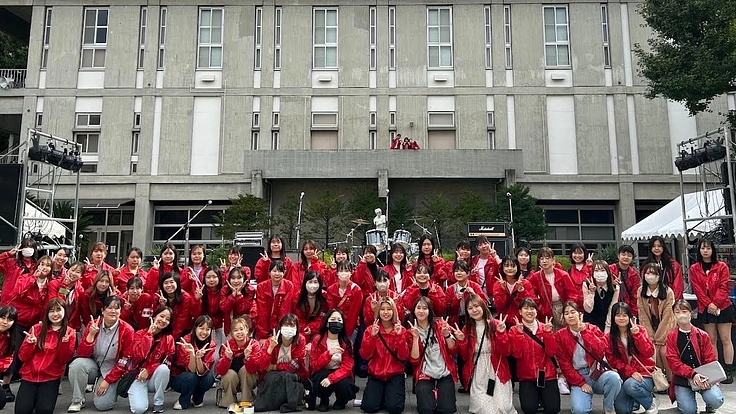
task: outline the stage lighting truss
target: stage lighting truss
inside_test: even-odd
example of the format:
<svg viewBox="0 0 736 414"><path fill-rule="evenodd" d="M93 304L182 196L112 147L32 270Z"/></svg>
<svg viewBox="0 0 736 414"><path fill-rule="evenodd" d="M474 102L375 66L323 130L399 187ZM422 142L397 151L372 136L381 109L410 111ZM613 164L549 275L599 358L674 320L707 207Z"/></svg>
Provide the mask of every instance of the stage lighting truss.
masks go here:
<svg viewBox="0 0 736 414"><path fill-rule="evenodd" d="M83 164L77 143L61 139L53 138L58 141L62 149L57 149L54 141L47 138L45 144L41 144L41 138L38 134L34 134L31 139L31 144L28 154L29 159L34 161L47 163L75 173L81 170Z"/></svg>
<svg viewBox="0 0 736 414"><path fill-rule="evenodd" d="M726 157L726 148L724 145L724 138L720 138L718 139L706 141L701 148L691 147L689 152L684 149L680 151L680 156L676 157L674 162L676 167L680 172L699 167L701 165L720 160Z"/></svg>

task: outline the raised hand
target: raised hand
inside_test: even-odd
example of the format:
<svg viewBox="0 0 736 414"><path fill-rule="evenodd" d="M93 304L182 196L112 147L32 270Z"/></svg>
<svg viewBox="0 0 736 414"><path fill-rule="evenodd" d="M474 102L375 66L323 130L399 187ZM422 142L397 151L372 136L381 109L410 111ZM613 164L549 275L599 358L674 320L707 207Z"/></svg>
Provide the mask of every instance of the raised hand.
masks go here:
<svg viewBox="0 0 736 414"><path fill-rule="evenodd" d="M71 333L67 332L67 334L66 335L62 337L61 341L64 343L68 343L69 342L71 337Z"/></svg>
<svg viewBox="0 0 736 414"><path fill-rule="evenodd" d="M279 334L276 329L273 329L272 334L269 339L268 342L268 347L269 351L272 351L278 344Z"/></svg>
<svg viewBox="0 0 736 414"><path fill-rule="evenodd" d="M156 295L159 299L159 303L161 306L165 306L167 303L167 301L162 291L160 291L156 293Z"/></svg>
<svg viewBox="0 0 736 414"><path fill-rule="evenodd" d="M180 346L181 346L184 350L190 354L195 354L195 351L193 345L187 342L182 338L181 340L175 343Z"/></svg>
<svg viewBox="0 0 736 414"><path fill-rule="evenodd" d="M497 256L497 252L495 249L495 243L496 242L492 243L490 248L489 250L489 254L491 257L495 257Z"/></svg>
<svg viewBox="0 0 736 414"><path fill-rule="evenodd" d="M223 346L225 350L225 357L229 359L232 359L233 357L233 352L230 346L229 345L229 341L226 340L223 345Z"/></svg>
<svg viewBox="0 0 736 414"><path fill-rule="evenodd" d="M502 333L506 331L506 321L508 317L508 315L499 315L499 322L496 327L496 331L500 333Z"/></svg>
<svg viewBox="0 0 736 414"><path fill-rule="evenodd" d="M155 269L159 269L160 265L160 260L157 256L153 261L152 264L152 268Z"/></svg>
<svg viewBox="0 0 736 414"><path fill-rule="evenodd" d="M437 249L435 249L433 253L432 259L434 263L440 260L442 258L439 255L439 250Z"/></svg>
<svg viewBox="0 0 736 414"><path fill-rule="evenodd" d="M597 288L597 287L592 277L588 277L590 278L586 279L586 283L590 292L595 292Z"/></svg>
<svg viewBox="0 0 736 414"><path fill-rule="evenodd" d="M15 256L17 254L21 247L20 245L13 247L9 252L11 256Z"/></svg>
<svg viewBox="0 0 736 414"><path fill-rule="evenodd" d="M394 325L394 330L396 334L401 334L403 330L403 328L401 324L397 321Z"/></svg>
<svg viewBox="0 0 736 414"><path fill-rule="evenodd" d="M155 335L159 330L154 321L153 317L149 317L149 320L150 324L148 329L148 333Z"/></svg>
<svg viewBox="0 0 736 414"><path fill-rule="evenodd" d="M417 326L415 322L409 321L410 331L411 334L413 338L419 338L419 331Z"/></svg>
<svg viewBox="0 0 736 414"><path fill-rule="evenodd" d="M548 332L548 333L553 331L553 327L552 318L548 316L548 317L545 318L545 323L543 328L544 332Z"/></svg>
<svg viewBox="0 0 736 414"><path fill-rule="evenodd" d="M37 338L33 332L33 329L31 329L31 332L25 331L23 331L23 332L26 337L26 341L31 344L33 344L37 343Z"/></svg>
<svg viewBox="0 0 736 414"><path fill-rule="evenodd" d="M95 266L90 262L88 258L85 258L84 262L85 264L85 269L88 271L94 270L95 268Z"/></svg>
<svg viewBox="0 0 736 414"><path fill-rule="evenodd" d="M378 334L380 330L380 325L379 327L378 319L376 319L373 324L371 328L371 335L372 337L376 337Z"/></svg>
<svg viewBox="0 0 736 414"><path fill-rule="evenodd" d="M195 354L195 357L199 358L203 358L209 350L211 350L212 349L208 347L210 346L206 346L201 349L197 350Z"/></svg>
<svg viewBox="0 0 736 414"><path fill-rule="evenodd" d="M631 326L630 330L632 335L635 335L639 333L640 329L638 323L637 325L637 321L636 317L632 317L630 321Z"/></svg>
<svg viewBox="0 0 736 414"><path fill-rule="evenodd" d="M261 259L263 259L265 261L270 261L270 258L263 252L260 253Z"/></svg>
<svg viewBox="0 0 736 414"><path fill-rule="evenodd" d="M594 262L593 261L593 253L589 253L589 254L586 260L586 264L592 266Z"/></svg>
<svg viewBox="0 0 736 414"><path fill-rule="evenodd" d="M505 288L507 285L506 279L501 276L502 275L497 275L495 278L495 279L500 285L501 286Z"/></svg>
<svg viewBox="0 0 736 414"><path fill-rule="evenodd" d="M93 334L97 334L100 330L101 316L97 318L97 320L94 319L92 315L90 315L91 320L90 327L90 333Z"/></svg>
<svg viewBox="0 0 736 414"><path fill-rule="evenodd" d="M448 317L443 317L442 320L441 327L441 331L442 335L446 337L447 336L451 334L451 328L449 325L448 321Z"/></svg>
<svg viewBox="0 0 736 414"><path fill-rule="evenodd" d="M455 323L453 328L452 329L452 333L456 340L461 341L463 341L465 338L464 332L460 329L457 323Z"/></svg>
<svg viewBox="0 0 736 414"><path fill-rule="evenodd" d="M201 300L203 296L203 291L201 286L198 286L195 290L195 295L194 295L196 300Z"/></svg>
<svg viewBox="0 0 736 414"><path fill-rule="evenodd" d="M523 324L519 319L517 316L514 317L515 327L519 333L523 333L524 332L524 328Z"/></svg>

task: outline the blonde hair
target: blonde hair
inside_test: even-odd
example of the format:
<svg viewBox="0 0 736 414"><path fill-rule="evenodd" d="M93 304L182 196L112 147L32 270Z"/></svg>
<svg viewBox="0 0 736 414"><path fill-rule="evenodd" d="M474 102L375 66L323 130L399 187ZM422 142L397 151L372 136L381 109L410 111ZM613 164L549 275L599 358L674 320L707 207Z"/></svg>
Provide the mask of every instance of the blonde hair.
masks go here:
<svg viewBox="0 0 736 414"><path fill-rule="evenodd" d="M387 296L380 299L374 311L374 319L379 322L380 318L380 310L381 306L385 303L390 305L393 313L391 322L395 325L398 321L398 312L397 307L394 300Z"/></svg>

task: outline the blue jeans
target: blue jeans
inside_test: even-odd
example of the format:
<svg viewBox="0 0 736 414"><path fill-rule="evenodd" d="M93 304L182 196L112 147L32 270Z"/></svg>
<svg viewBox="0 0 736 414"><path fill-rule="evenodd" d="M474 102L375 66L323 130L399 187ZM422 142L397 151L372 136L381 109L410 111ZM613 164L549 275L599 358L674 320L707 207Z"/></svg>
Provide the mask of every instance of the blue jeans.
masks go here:
<svg viewBox="0 0 736 414"><path fill-rule="evenodd" d="M654 384L651 378L644 377L642 383L633 378L629 378L624 381L621 391L615 401L614 405L617 413L631 413L637 409L640 404L646 409L651 408L653 401L653 394Z"/></svg>
<svg viewBox="0 0 736 414"><path fill-rule="evenodd" d="M688 387L679 386L675 386L675 395L678 411L683 414L697 414L697 404L695 395L695 391ZM717 409L723 405L724 401L723 395L718 385L713 385L710 389L698 391L705 402L706 407Z"/></svg>
<svg viewBox="0 0 736 414"><path fill-rule="evenodd" d="M135 380L130 387L128 397L131 413L136 414L144 414L149 408L148 392L154 392L154 407L164 406L164 393L168 385L170 378L170 371L167 365L161 363L156 369L152 375L150 375L148 379L143 381Z"/></svg>
<svg viewBox="0 0 736 414"><path fill-rule="evenodd" d="M170 385L173 390L180 393L179 402L182 408L188 408L191 400L196 405L202 404L206 391L211 388L215 381L212 371L208 371L203 377L191 372L185 372L171 379Z"/></svg>
<svg viewBox="0 0 736 414"><path fill-rule="evenodd" d="M604 410L609 411L614 411L614 403L621 389L622 382L620 376L614 371L608 371L603 373L597 381L593 381L589 375L589 368L578 369L578 373L585 379L586 383L592 387L594 394L604 395L603 402ZM588 414L592 412L592 395L583 391L581 387L571 386L571 409L574 414Z"/></svg>

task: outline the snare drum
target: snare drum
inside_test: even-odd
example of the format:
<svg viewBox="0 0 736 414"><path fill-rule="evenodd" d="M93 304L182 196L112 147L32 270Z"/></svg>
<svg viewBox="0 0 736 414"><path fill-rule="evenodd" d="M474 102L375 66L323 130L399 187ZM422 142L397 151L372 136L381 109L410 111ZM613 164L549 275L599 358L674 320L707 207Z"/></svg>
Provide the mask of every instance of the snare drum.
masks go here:
<svg viewBox="0 0 736 414"><path fill-rule="evenodd" d="M406 230L396 230L393 234L393 243L400 243L404 247L405 251L409 252L411 240L411 233Z"/></svg>
<svg viewBox="0 0 736 414"><path fill-rule="evenodd" d="M366 234L366 244L375 246L378 248L383 248L385 245L385 232L378 230L374 229L372 230L366 231L365 236Z"/></svg>

